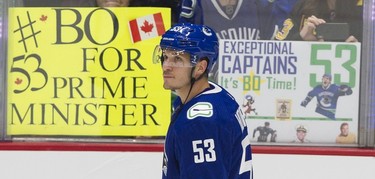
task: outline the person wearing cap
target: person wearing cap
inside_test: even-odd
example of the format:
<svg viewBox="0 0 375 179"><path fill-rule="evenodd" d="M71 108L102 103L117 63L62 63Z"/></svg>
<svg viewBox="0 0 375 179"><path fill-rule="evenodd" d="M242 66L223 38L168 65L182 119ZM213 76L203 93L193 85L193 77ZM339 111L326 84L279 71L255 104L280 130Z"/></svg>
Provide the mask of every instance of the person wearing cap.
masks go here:
<svg viewBox="0 0 375 179"><path fill-rule="evenodd" d="M296 130L296 139L291 142L296 143L306 143L311 142L310 140L306 139L306 137L307 129L302 125L301 125L297 127Z"/></svg>
<svg viewBox="0 0 375 179"><path fill-rule="evenodd" d="M153 58L153 62L160 63L162 68L164 81L163 85L165 89L172 90L177 94L177 98L173 101L173 112L165 140L164 149L162 174L162 178L167 179L198 178L217 179L252 178L252 156L249 136L248 136L246 123L244 119L244 114L233 96L220 86L208 80L208 72L217 59L218 55L218 39L213 30L209 26L183 23L174 25L163 35L159 45L155 49Z"/></svg>

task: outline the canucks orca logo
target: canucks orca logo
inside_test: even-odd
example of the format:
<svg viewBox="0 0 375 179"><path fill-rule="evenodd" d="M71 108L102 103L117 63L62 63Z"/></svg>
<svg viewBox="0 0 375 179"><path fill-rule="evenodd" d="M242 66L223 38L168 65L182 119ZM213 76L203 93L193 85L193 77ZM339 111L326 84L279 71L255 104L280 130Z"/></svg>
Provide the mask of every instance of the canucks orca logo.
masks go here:
<svg viewBox="0 0 375 179"><path fill-rule="evenodd" d="M202 30L204 34L208 36L212 36L213 35L211 30L209 28L205 27L204 26Z"/></svg>
<svg viewBox="0 0 375 179"><path fill-rule="evenodd" d="M320 100L320 104L324 107L330 107L332 104L332 100L327 94L326 96L322 96L324 97Z"/></svg>
<svg viewBox="0 0 375 179"><path fill-rule="evenodd" d="M211 117L213 114L213 107L211 103L205 102L200 102L198 103L197 103L191 107L189 109L187 113L187 118L189 119L193 119L200 116L203 117Z"/></svg>

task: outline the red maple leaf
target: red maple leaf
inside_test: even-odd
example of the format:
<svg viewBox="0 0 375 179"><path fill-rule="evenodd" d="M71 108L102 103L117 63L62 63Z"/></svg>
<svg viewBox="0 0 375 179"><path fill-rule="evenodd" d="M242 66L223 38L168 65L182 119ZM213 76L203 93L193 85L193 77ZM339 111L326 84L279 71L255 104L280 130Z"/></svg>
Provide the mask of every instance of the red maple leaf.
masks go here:
<svg viewBox="0 0 375 179"><path fill-rule="evenodd" d="M20 84L22 83L22 79L18 78L17 78L15 82L15 84L19 85Z"/></svg>
<svg viewBox="0 0 375 179"><path fill-rule="evenodd" d="M143 23L142 27L141 25L141 30L145 32L146 33L147 33L151 32L154 27L154 25L149 23L146 19Z"/></svg>
<svg viewBox="0 0 375 179"><path fill-rule="evenodd" d="M46 21L48 17L44 15L41 15L40 19L39 17L40 21L46 22L44 21Z"/></svg>

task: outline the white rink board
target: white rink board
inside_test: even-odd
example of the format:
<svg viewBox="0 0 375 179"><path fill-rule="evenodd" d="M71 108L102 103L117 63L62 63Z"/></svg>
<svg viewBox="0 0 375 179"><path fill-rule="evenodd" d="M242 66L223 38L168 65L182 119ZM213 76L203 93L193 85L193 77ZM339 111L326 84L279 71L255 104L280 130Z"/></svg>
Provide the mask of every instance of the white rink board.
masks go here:
<svg viewBox="0 0 375 179"><path fill-rule="evenodd" d="M161 179L162 152L96 152L76 151L72 152L60 151L0 151L0 171L2 179L71 179L153 179ZM375 157L332 156L306 155L289 155L267 154L253 154L254 174L255 179L337 179L352 179L356 178L367 179L373 179L375 176L374 172L375 164Z"/></svg>

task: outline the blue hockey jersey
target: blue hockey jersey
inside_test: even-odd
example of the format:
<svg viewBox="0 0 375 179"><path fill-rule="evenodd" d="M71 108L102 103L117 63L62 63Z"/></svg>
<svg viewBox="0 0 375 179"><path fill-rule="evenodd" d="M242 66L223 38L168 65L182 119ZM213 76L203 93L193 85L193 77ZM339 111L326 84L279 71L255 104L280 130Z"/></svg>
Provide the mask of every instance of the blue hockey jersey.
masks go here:
<svg viewBox="0 0 375 179"><path fill-rule="evenodd" d="M208 26L214 29L219 39L234 39L255 40L260 38L259 24L258 19L257 8L255 0L241 0L233 1L234 3L221 4L219 0L183 0L182 2L180 15L179 20L180 23L187 22L197 24L203 24Z"/></svg>
<svg viewBox="0 0 375 179"><path fill-rule="evenodd" d="M331 119L335 119L335 117L337 105L338 98L341 96L348 95L352 94L352 90L349 86L345 85L340 85L332 84L327 87L328 88L323 88L323 86L319 85L313 88L308 94L304 101L302 101L301 106L306 106L312 99L312 98L316 97L317 101L317 105L315 111L316 112L325 116Z"/></svg>
<svg viewBox="0 0 375 179"><path fill-rule="evenodd" d="M181 99L177 98L174 103L175 108L165 141L162 177L170 179L179 179L188 178L197 179L201 178L208 179L225 179L252 178L252 156L249 136L243 113L234 98L224 89L213 83L210 83L210 88L195 97L182 106Z"/></svg>

